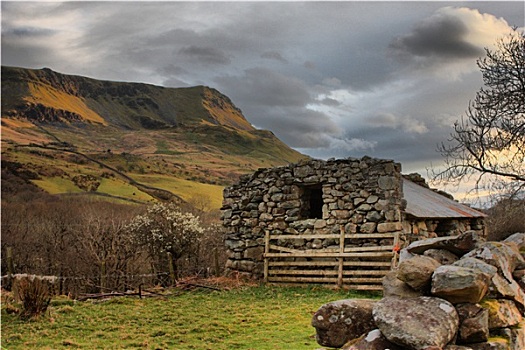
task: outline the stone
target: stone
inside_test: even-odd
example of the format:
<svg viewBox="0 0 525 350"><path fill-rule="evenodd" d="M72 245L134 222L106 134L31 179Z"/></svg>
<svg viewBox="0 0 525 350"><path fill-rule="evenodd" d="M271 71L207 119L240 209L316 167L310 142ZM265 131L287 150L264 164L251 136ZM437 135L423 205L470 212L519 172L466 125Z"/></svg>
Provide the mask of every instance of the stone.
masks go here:
<svg viewBox="0 0 525 350"><path fill-rule="evenodd" d="M371 195L367 198L366 202L369 204L373 204L376 203L379 199L379 197L375 195Z"/></svg>
<svg viewBox="0 0 525 350"><path fill-rule="evenodd" d="M475 258L467 257L463 257L463 258L452 264L455 266L459 266L472 268L480 271L485 273L491 277L493 277L497 272L497 268L481 260Z"/></svg>
<svg viewBox="0 0 525 350"><path fill-rule="evenodd" d="M429 289L433 272L441 265L437 261L429 257L423 256L415 256L412 258L401 262L398 267L397 274L398 279L406 283L415 290L423 291Z"/></svg>
<svg viewBox="0 0 525 350"><path fill-rule="evenodd" d="M521 250L525 249L525 233L515 233L510 236L506 238L503 242L507 243L509 242L513 242L517 244L519 250Z"/></svg>
<svg viewBox="0 0 525 350"><path fill-rule="evenodd" d="M387 349L392 350L403 350L403 348L392 343L388 341L380 331L379 329L375 329L357 339L358 340L351 341L343 346L340 350L383 350Z"/></svg>
<svg viewBox="0 0 525 350"><path fill-rule="evenodd" d="M499 336L503 337L509 341L509 349L514 350L521 350L525 349L525 322L523 321L519 324L510 328L502 328L494 331L493 333L495 336Z"/></svg>
<svg viewBox="0 0 525 350"><path fill-rule="evenodd" d="M488 340L489 334L489 329L488 318L489 314L487 309L482 308L479 304L472 304L469 303L456 306L460 322L458 333L457 343L465 344L470 343L484 342Z"/></svg>
<svg viewBox="0 0 525 350"><path fill-rule="evenodd" d="M383 216L377 211L373 210L369 212L368 212L366 216L366 218L368 221L377 222L381 221L383 218Z"/></svg>
<svg viewBox="0 0 525 350"><path fill-rule="evenodd" d="M361 233L371 233L375 232L375 231L377 224L374 222L368 222L361 225L360 228Z"/></svg>
<svg viewBox="0 0 525 350"><path fill-rule="evenodd" d="M483 239L474 231L467 231L462 234L457 236L439 237L413 242L406 249L411 253L418 254L422 254L429 249L445 249L457 255L461 256L471 251L479 245L483 243Z"/></svg>
<svg viewBox="0 0 525 350"><path fill-rule="evenodd" d="M478 270L466 267L450 265L442 265L435 270L432 276L431 294L447 300L453 304L462 303L478 303L486 295L491 280L490 276Z"/></svg>
<svg viewBox="0 0 525 350"><path fill-rule="evenodd" d="M226 247L230 250L232 250L244 247L245 245L244 241L238 240L226 240L225 243Z"/></svg>
<svg viewBox="0 0 525 350"><path fill-rule="evenodd" d="M372 330L377 328L374 323L372 312L373 307L376 301L369 299L346 299L332 302L322 305L313 316L312 321L312 325L316 330L316 340L322 346L338 348L350 341L356 339Z"/></svg>
<svg viewBox="0 0 525 350"><path fill-rule="evenodd" d="M490 296L493 298L497 298L510 299L515 301L522 310L524 309L525 298L525 294L520 286L517 282L513 280L509 282L504 278L498 274L495 274L492 278L492 282L490 288Z"/></svg>
<svg viewBox="0 0 525 350"><path fill-rule="evenodd" d="M496 299L485 299L479 304L484 308L488 309L489 313L489 329L503 328L513 326L519 324L523 318L521 314L515 304L512 300Z"/></svg>
<svg viewBox="0 0 525 350"><path fill-rule="evenodd" d="M432 258L440 263L440 264L445 265L449 265L459 260L459 258L453 253L447 250L443 249L429 249L424 252L424 256L427 256Z"/></svg>
<svg viewBox="0 0 525 350"><path fill-rule="evenodd" d="M423 297L409 298L386 297L376 303L373 308L373 317L377 327L386 338L393 343L409 349L423 349L431 347L443 348L447 344L452 341L458 329L459 323L458 315L454 306L445 300L438 298L422 296Z"/></svg>
<svg viewBox="0 0 525 350"><path fill-rule="evenodd" d="M251 247L246 249L244 253L244 258L256 260L262 260L262 256L264 252L264 247L260 246L256 246L258 247Z"/></svg>
<svg viewBox="0 0 525 350"><path fill-rule="evenodd" d="M402 223L400 222L385 222L383 223L379 223L377 227L377 230L379 233L394 232L402 230Z"/></svg>
<svg viewBox="0 0 525 350"><path fill-rule="evenodd" d="M385 190L391 190L395 188L396 188L396 186L400 187L400 180L395 178L394 176L381 176L378 180L378 184L380 189Z"/></svg>
<svg viewBox="0 0 525 350"><path fill-rule="evenodd" d="M382 278L383 293L383 297L395 297L408 298L422 296L422 293L413 289L406 283L398 279L396 271L390 271Z"/></svg>
<svg viewBox="0 0 525 350"><path fill-rule="evenodd" d="M465 255L465 257L471 257L479 259L491 265L496 267L501 275L506 278L509 282L513 280L512 273L517 266L525 262L518 250L516 245L514 243L513 245L500 242L485 242L477 248Z"/></svg>

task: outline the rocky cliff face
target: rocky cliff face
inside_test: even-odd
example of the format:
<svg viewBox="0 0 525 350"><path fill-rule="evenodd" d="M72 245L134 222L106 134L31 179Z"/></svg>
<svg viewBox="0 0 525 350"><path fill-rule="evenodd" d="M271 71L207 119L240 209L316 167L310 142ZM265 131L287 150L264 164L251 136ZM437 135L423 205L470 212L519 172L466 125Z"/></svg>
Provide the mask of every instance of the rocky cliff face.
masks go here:
<svg viewBox="0 0 525 350"><path fill-rule="evenodd" d="M142 128L151 129L184 125L197 125L205 123L230 127L240 130L253 131L253 127L245 118L240 109L235 106L229 98L214 89L203 86L187 88L167 88L146 84L102 81L79 76L66 75L55 72L47 68L37 70L9 67L2 67L2 115L9 117L25 117L31 120L41 122L74 122L112 124L127 128Z"/></svg>

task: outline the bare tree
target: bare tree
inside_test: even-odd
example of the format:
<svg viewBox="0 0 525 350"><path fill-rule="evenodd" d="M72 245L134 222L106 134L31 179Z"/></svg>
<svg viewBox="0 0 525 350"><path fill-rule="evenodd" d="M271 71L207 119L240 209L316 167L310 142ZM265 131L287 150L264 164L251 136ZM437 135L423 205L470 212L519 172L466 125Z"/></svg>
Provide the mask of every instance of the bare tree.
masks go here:
<svg viewBox="0 0 525 350"><path fill-rule="evenodd" d="M525 184L525 35L515 31L498 41L494 50L486 48L486 57L478 59L477 64L482 74L485 87L479 90L462 118L454 124L454 130L447 144L443 143L437 148L445 159L445 170L434 172L434 179L454 183L458 183L473 176L476 180L475 189L504 191L508 194L515 194L523 191Z"/></svg>

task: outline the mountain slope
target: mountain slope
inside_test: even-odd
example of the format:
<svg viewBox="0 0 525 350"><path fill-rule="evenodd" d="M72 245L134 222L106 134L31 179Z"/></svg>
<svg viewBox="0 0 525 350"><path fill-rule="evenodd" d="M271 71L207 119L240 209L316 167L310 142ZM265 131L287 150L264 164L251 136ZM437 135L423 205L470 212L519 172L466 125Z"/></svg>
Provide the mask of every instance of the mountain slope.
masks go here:
<svg viewBox="0 0 525 350"><path fill-rule="evenodd" d="M255 129L228 97L213 89L202 86L187 88L166 88L145 84L102 81L78 76L63 75L47 69L36 70L2 66L2 155L4 171L18 169L16 173L31 174L26 180L53 194L108 195L117 198L142 202L152 200L181 198L186 201L209 196L214 208L219 207L223 186L232 183L239 175L262 167L275 166L297 161L304 156L285 145L270 132ZM86 185L84 179L90 179L91 185Z"/></svg>

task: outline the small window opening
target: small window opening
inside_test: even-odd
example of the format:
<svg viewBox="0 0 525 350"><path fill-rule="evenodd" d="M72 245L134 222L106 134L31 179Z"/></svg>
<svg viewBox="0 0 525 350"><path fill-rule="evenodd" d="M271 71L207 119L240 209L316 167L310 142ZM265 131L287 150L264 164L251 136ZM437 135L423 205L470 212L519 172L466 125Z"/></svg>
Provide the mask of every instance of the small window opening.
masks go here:
<svg viewBox="0 0 525 350"><path fill-rule="evenodd" d="M302 217L310 219L321 219L322 217L323 198L322 197L323 194L321 185L316 186L303 187L302 203Z"/></svg>

